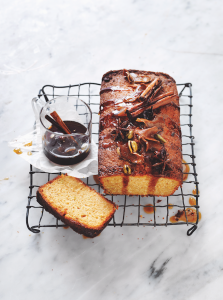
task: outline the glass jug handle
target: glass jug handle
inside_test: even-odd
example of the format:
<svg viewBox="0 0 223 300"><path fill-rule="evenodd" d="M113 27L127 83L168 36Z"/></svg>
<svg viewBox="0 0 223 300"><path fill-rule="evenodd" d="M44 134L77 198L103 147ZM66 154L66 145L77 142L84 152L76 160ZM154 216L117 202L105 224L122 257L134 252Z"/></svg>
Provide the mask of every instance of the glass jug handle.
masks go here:
<svg viewBox="0 0 223 300"><path fill-rule="evenodd" d="M40 120L40 112L42 108L46 103L45 100L44 100L40 98L36 97L32 99L32 108L35 116L36 124L39 124Z"/></svg>

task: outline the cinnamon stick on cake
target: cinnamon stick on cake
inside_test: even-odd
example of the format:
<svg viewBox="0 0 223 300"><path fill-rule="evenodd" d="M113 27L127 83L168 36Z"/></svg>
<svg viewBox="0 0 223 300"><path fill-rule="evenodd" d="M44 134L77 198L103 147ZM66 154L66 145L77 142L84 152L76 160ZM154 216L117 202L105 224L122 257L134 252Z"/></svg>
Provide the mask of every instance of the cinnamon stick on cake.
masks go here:
<svg viewBox="0 0 223 300"><path fill-rule="evenodd" d="M168 196L174 193L182 183L183 178L182 167L182 152L179 99L176 84L173 78L166 74L148 71L128 70L119 70L117 71L110 71L103 75L100 94L100 102L101 108L100 112L99 159L99 180L106 193L111 194Z"/></svg>

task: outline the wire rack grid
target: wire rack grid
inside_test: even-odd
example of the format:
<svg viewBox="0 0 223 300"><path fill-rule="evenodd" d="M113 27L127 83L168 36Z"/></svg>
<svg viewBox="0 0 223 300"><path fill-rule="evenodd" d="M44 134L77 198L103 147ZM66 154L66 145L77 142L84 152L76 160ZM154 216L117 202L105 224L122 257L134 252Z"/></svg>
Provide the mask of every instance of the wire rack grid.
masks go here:
<svg viewBox="0 0 223 300"><path fill-rule="evenodd" d="M198 202L199 194L197 177L194 150L194 137L192 134L192 97L192 83L186 83L184 84L177 84L178 91L180 96L182 141L183 153L183 157L192 170L187 173L188 179L184 181L183 186L178 189L172 196L164 197L119 196L109 195L105 195L103 189L94 180L92 176L82 180L87 184L98 192L104 195L110 200L118 204L119 208L110 222L108 226L118 227L127 226L160 226L183 225L193 225L186 231L189 237L197 228L199 217L199 207ZM66 227L62 222L48 213L44 214L44 208L37 203L36 198L36 191L39 186L54 178L61 173L46 173L37 169L30 165L30 181L28 201L26 217L26 222L28 229L34 233L40 233L40 228L51 227ZM58 96L75 96L85 101L91 107L92 113L92 135L94 140L98 145L99 115L100 100L99 93L101 84L88 82L76 85L62 86L45 85L40 91L38 97L44 97L47 102ZM178 210L184 211L186 221L182 221L174 223L170 222L170 217L178 212ZM196 209L196 221L189 222L186 210L189 208ZM152 214L146 214L143 208L149 204L154 208ZM194 197L196 201L196 205L189 205L189 197ZM36 224L30 227L30 220Z"/></svg>

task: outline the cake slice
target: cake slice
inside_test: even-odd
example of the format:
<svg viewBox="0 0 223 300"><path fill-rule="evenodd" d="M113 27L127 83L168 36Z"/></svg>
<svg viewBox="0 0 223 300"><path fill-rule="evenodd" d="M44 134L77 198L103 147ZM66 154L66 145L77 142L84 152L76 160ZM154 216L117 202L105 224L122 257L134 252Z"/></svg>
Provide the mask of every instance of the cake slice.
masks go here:
<svg viewBox="0 0 223 300"><path fill-rule="evenodd" d="M94 237L100 234L101 232L107 225L113 216L116 210L116 205L88 186L79 179L66 175L60 175L39 188L37 192L37 202L44 207L46 211L52 214L70 227L79 234L83 234L88 237Z"/></svg>

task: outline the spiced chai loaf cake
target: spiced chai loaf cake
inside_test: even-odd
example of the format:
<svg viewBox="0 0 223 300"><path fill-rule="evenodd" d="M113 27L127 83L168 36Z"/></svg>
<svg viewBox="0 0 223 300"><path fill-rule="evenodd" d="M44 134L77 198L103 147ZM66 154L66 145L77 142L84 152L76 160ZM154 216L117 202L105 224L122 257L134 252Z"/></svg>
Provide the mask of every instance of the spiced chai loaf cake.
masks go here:
<svg viewBox="0 0 223 300"><path fill-rule="evenodd" d="M174 193L182 183L183 179L182 166L182 148L180 122L180 117L179 98L176 85L175 80L167 74L147 71L129 70L120 70L116 71L110 71L103 75L100 94L99 155L99 179L102 186L107 194L134 195L143 195L168 196Z"/></svg>
<svg viewBox="0 0 223 300"><path fill-rule="evenodd" d="M37 201L49 212L69 226L75 231L88 237L94 237L101 233L101 232L107 225L113 216L117 208L115 204L105 198L80 180L74 177L65 175L60 175L39 188L37 192Z"/></svg>

